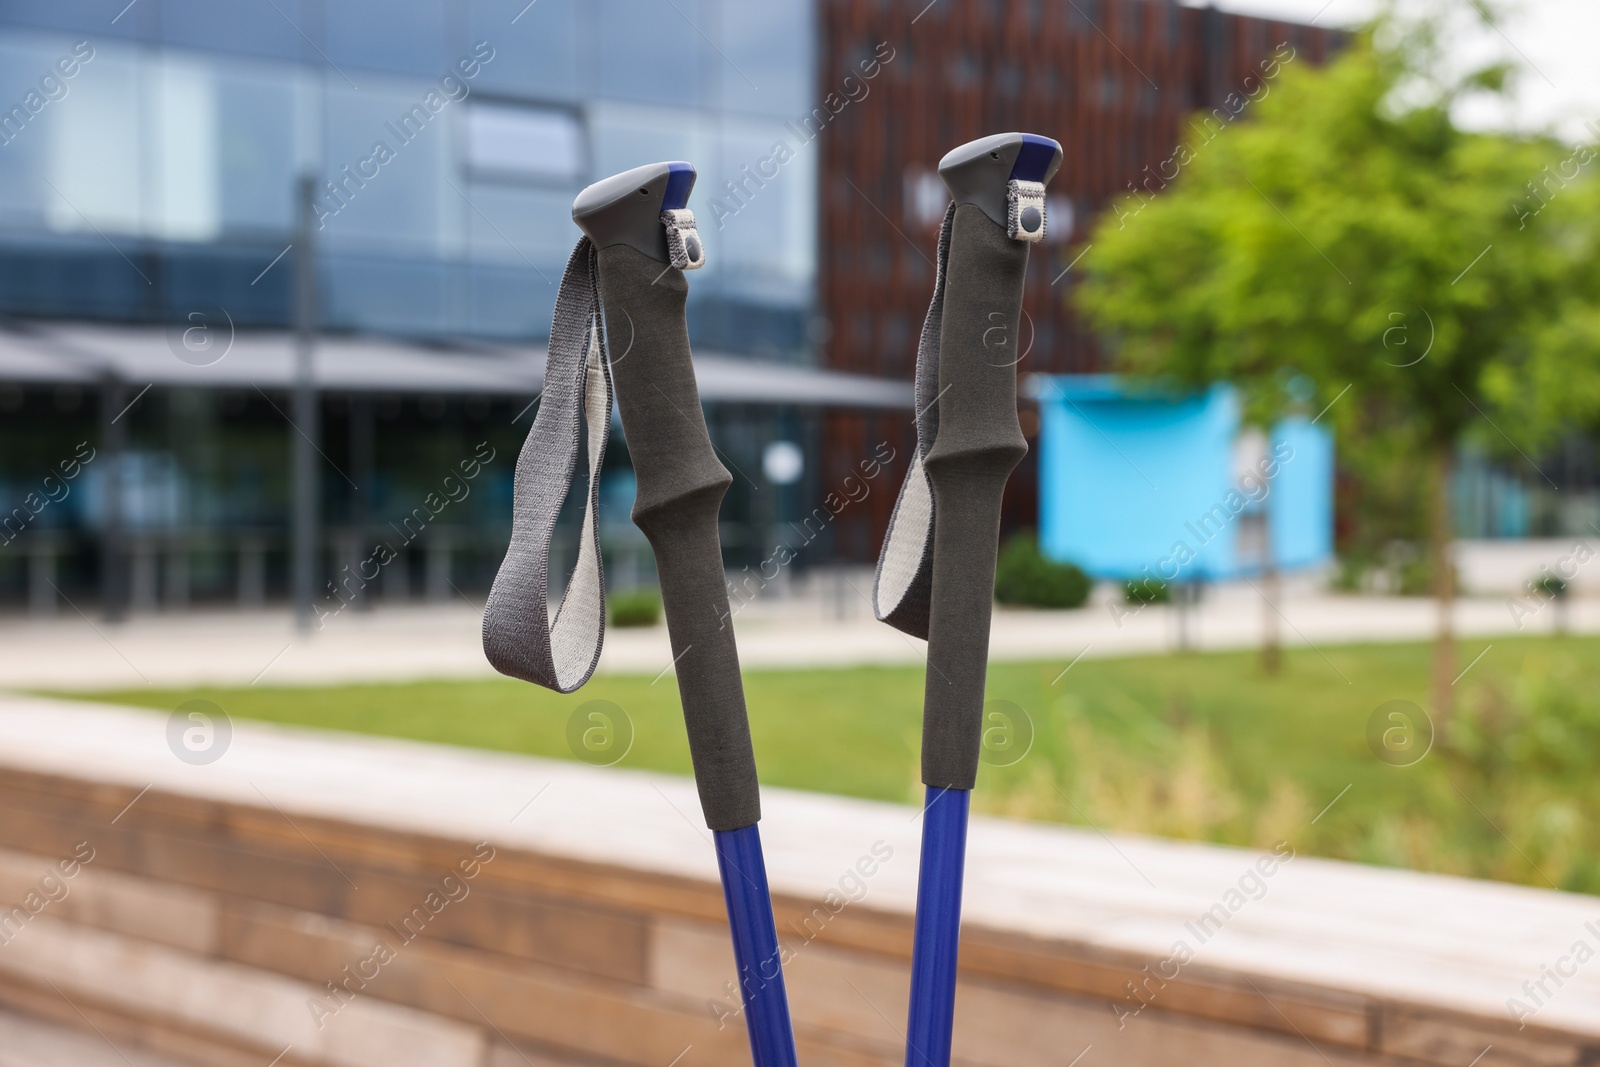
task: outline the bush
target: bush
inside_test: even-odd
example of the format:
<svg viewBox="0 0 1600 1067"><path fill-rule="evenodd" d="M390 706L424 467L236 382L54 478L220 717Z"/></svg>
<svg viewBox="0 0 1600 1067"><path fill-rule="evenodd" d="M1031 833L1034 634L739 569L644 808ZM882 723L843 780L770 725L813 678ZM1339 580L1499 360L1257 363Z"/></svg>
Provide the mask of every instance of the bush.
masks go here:
<svg viewBox="0 0 1600 1067"><path fill-rule="evenodd" d="M607 597L608 612L611 624L616 627L646 627L655 625L661 617L661 601L658 593L655 589L642 588L620 591Z"/></svg>
<svg viewBox="0 0 1600 1067"><path fill-rule="evenodd" d="M1172 592L1169 584L1158 579L1150 578L1127 580L1123 586L1123 596L1126 603L1133 604L1166 604L1172 601Z"/></svg>
<svg viewBox="0 0 1600 1067"><path fill-rule="evenodd" d="M1542 596L1547 599L1564 599L1568 592L1568 583L1558 576L1547 573L1533 580L1530 584L1531 591Z"/></svg>
<svg viewBox="0 0 1600 1067"><path fill-rule="evenodd" d="M1329 587L1335 591L1358 593L1366 591L1368 583L1373 567L1373 560L1362 552L1344 552L1337 557L1337 567L1329 581Z"/></svg>
<svg viewBox="0 0 1600 1067"><path fill-rule="evenodd" d="M1594 783L1595 752L1600 752L1600 699L1585 683L1580 669L1568 661L1537 653L1526 658L1522 671L1509 686L1484 683L1451 726L1448 748L1470 764L1490 787L1509 780L1534 781L1547 786L1557 782Z"/></svg>
<svg viewBox="0 0 1600 1067"><path fill-rule="evenodd" d="M1400 596L1433 596L1435 569L1432 559L1419 548L1414 554L1404 556L1396 566L1396 580L1394 589ZM1453 586L1458 595L1463 589L1458 568L1452 567L1451 575Z"/></svg>
<svg viewBox="0 0 1600 1067"><path fill-rule="evenodd" d="M1053 561L1043 556L1031 530L1010 537L1003 547L997 559L995 597L1000 603L1050 608L1079 608L1087 602L1091 587L1090 578L1077 565Z"/></svg>

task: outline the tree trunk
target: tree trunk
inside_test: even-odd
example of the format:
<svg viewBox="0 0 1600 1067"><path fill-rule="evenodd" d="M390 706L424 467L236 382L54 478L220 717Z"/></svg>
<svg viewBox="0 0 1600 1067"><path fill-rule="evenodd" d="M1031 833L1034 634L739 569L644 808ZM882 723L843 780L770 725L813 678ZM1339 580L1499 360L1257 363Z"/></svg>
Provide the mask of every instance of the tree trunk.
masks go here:
<svg viewBox="0 0 1600 1067"><path fill-rule="evenodd" d="M1261 662L1264 673L1269 676L1277 675L1281 671L1282 654L1281 630L1278 605L1281 599L1281 578L1272 547L1272 524L1270 511L1264 506L1260 514L1261 559L1263 587L1263 634L1261 652Z"/></svg>
<svg viewBox="0 0 1600 1067"><path fill-rule="evenodd" d="M1437 608L1437 626L1433 654L1433 691L1437 731L1443 732L1454 714L1453 687L1456 663L1453 619L1455 580L1453 562L1453 526L1451 510L1451 478L1453 467L1452 447L1447 444L1435 448L1432 458L1432 497L1429 522L1430 554L1433 590Z"/></svg>

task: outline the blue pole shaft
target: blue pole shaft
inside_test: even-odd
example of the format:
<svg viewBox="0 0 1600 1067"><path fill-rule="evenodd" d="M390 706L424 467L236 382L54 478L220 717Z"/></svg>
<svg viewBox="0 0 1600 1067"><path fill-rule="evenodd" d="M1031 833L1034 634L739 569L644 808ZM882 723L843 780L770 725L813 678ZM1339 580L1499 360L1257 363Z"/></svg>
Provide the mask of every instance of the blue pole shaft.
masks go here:
<svg viewBox="0 0 1600 1067"><path fill-rule="evenodd" d="M929 787L926 795L914 936L905 1067L949 1067L951 1053L970 791Z"/></svg>
<svg viewBox="0 0 1600 1067"><path fill-rule="evenodd" d="M758 829L754 824L734 830L713 832L733 943L745 1018L755 1067L796 1067L797 1061L773 913Z"/></svg>

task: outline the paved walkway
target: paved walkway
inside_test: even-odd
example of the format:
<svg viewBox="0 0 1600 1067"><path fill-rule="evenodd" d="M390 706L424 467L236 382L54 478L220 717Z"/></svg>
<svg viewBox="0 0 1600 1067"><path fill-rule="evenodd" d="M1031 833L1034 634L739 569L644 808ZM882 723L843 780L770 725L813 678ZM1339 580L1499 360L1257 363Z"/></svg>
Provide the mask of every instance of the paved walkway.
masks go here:
<svg viewBox="0 0 1600 1067"><path fill-rule="evenodd" d="M494 677L480 646L480 606L458 601L444 605L381 606L373 611L344 611L315 633L295 635L286 611L201 611L140 617L116 626L66 607L53 620L14 615L0 620L0 688L100 689L120 686L295 685L357 681ZM924 644L872 619L869 606L870 573L853 573L814 582L802 596L752 601L732 617L745 667L808 667L921 662ZM1164 653L1179 645L1179 609L1156 605L1135 614L1106 596L1079 611L995 610L992 657L1069 662L1074 658ZM1434 628L1434 607L1429 599L1386 597L1339 597L1304 586L1286 591L1278 618L1285 645L1337 645L1354 641L1425 641ZM1203 649L1254 648L1270 611L1252 584L1214 586L1187 620L1190 645ZM672 661L665 626L609 631L599 669L615 673L661 673ZM1476 638L1519 631L1504 597L1461 601L1456 618L1461 634ZM1570 607L1571 630L1600 633L1600 600L1577 600ZM1549 632L1555 624L1554 607L1523 618L1523 633Z"/></svg>
<svg viewBox="0 0 1600 1067"><path fill-rule="evenodd" d="M137 617L115 627L65 606L59 616L44 620L15 616L0 619L0 688L90 689L143 686L309 684L493 675L480 650L480 606L461 602L345 611L310 636L294 634L286 611L202 611ZM803 596L751 601L733 616L745 668L918 663L925 645L873 620L867 603L871 574L859 573L815 583ZM1064 666L1076 658L1161 653L1175 649L1181 632L1178 609L1159 605L1131 615L1125 606L1103 598L1079 611L996 610L991 655L1000 660L1059 660ZM1434 626L1433 605L1425 599L1332 595L1306 586L1288 589L1280 608L1281 635L1288 646L1427 639ZM1253 585L1241 583L1213 587L1186 621L1190 643L1201 650L1256 647L1270 611ZM669 668L671 656L665 627L609 630L600 669L607 672L656 674ZM1519 632L1505 598L1461 601L1456 620L1461 633L1472 638ZM1573 602L1569 622L1577 632L1600 632L1600 599ZM1556 623L1553 607L1523 619L1522 633L1549 632Z"/></svg>

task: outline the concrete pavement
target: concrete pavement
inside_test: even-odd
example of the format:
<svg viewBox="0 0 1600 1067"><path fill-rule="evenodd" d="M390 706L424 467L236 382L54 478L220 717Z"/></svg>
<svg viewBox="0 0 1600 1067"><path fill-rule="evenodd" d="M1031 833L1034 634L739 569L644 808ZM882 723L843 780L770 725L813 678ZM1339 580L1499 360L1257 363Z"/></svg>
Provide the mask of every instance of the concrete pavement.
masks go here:
<svg viewBox="0 0 1600 1067"><path fill-rule="evenodd" d="M311 635L296 635L285 609L258 611L215 610L141 616L114 626L68 605L56 618L0 617L0 688L98 689L111 687L330 683L492 677L480 647L481 606L459 600L446 604L382 606L368 613L347 609ZM925 645L873 620L869 605L870 571L827 575L784 597L750 601L732 617L745 668L810 667L921 663ZM1160 605L1130 614L1107 587L1084 609L1071 611L995 610L991 656L998 660L1058 660L1064 667L1076 658L1165 653L1178 646L1180 611ZM1434 608L1427 599L1334 595L1303 581L1287 587L1279 608L1282 638L1287 646L1319 646L1353 642L1425 640L1434 630ZM1202 650L1256 647L1270 611L1255 586L1244 582L1211 587L1186 621L1191 646ZM666 627L609 630L600 667L601 672L654 674L671 669ZM1503 598L1471 598L1458 603L1457 630L1467 637L1551 632L1557 619L1553 606L1517 620ZM1574 632L1600 632L1600 600L1578 598L1568 606Z"/></svg>

